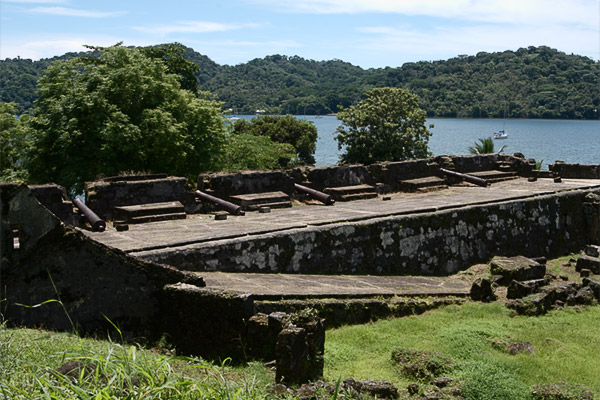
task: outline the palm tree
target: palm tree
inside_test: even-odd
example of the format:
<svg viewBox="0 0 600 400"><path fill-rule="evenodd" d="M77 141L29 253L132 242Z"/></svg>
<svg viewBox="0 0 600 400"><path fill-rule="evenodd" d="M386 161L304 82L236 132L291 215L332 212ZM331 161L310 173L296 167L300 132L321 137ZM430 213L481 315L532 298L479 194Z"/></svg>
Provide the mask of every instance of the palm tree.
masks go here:
<svg viewBox="0 0 600 400"><path fill-rule="evenodd" d="M473 146L469 147L468 149L471 154L490 154L495 152L493 139L490 137L486 138L480 138L479 143L475 142ZM496 153L501 153L507 146L505 145Z"/></svg>

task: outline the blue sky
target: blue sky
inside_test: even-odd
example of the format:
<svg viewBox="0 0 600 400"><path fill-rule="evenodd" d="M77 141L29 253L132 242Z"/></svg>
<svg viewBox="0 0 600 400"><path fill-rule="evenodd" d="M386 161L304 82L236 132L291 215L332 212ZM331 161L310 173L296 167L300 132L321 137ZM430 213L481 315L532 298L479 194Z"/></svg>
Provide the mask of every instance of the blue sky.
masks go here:
<svg viewBox="0 0 600 400"><path fill-rule="evenodd" d="M480 51L492 52L544 45L599 60L600 56L600 0L215 0L127 1L103 0L99 1L57 0L0 0L0 59L20 57L35 59L51 57L70 51L83 51L83 44L107 46L123 41L125 45L149 45L179 41L221 64L233 65L274 54L295 55L314 60L340 59L365 68L378 67L397 67L406 62L441 60L464 54L473 55Z"/></svg>

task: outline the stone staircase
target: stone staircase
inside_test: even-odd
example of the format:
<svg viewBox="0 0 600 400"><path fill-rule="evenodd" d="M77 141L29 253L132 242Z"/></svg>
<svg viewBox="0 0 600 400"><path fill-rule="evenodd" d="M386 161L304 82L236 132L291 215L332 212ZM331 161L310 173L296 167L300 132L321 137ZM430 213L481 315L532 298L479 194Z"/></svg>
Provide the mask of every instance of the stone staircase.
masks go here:
<svg viewBox="0 0 600 400"><path fill-rule="evenodd" d="M235 195L230 196L230 201L242 207L244 211L255 211L262 207L277 208L287 208L292 207L291 200L287 193L279 191L269 192L247 194Z"/></svg>
<svg viewBox="0 0 600 400"><path fill-rule="evenodd" d="M130 224L135 224L160 221L168 220L185 219L186 215L183 204L178 201L169 202L154 203L126 206L122 206L114 207L113 212L113 220L116 222Z"/></svg>
<svg viewBox="0 0 600 400"><path fill-rule="evenodd" d="M427 192L449 188L445 180L436 176L430 176L426 177L406 180L399 181L399 186L400 190L408 192Z"/></svg>
<svg viewBox="0 0 600 400"><path fill-rule="evenodd" d="M503 170L489 170L485 171L470 172L466 174L474 176L484 179L487 179L490 184L502 181L516 179L519 177L515 171Z"/></svg>
<svg viewBox="0 0 600 400"><path fill-rule="evenodd" d="M359 184L361 185L356 185L340 187L325 188L323 192L330 195L337 201L345 202L348 201L358 200L376 198L377 194L376 188L374 186L363 184Z"/></svg>

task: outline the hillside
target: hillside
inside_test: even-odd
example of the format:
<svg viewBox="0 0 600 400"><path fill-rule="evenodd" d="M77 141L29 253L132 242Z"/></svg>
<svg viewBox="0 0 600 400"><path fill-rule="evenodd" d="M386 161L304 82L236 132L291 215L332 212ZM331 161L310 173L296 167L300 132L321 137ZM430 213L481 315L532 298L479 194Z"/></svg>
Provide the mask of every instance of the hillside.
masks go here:
<svg viewBox="0 0 600 400"><path fill-rule="evenodd" d="M568 54L543 46L495 53L482 52L472 56L462 56L442 61L407 63L398 68L363 69L341 60L319 61L309 60L296 56L274 55L233 66L219 65L206 56L187 48L186 57L199 65L201 71L197 75L200 89L210 91L215 97L224 102L224 108L231 108L238 113L252 113L257 109L264 109L271 113L292 114L324 114L338 111L338 106L346 107L357 102L365 91L373 87L388 86L408 88L419 95L422 106L431 117L502 117L506 109L510 118L560 118L569 119L598 118L594 110L600 108L600 63L585 57ZM35 98L35 83L47 65L56 59L73 57L78 54L71 53L57 58L35 61L19 59L0 60L0 100L18 102L21 112L31 107Z"/></svg>

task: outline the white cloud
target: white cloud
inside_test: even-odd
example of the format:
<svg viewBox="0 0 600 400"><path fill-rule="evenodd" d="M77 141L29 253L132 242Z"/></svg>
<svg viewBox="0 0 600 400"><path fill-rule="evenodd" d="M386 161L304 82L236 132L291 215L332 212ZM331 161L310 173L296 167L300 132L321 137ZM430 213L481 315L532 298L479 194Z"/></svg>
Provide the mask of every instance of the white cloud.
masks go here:
<svg viewBox="0 0 600 400"><path fill-rule="evenodd" d="M222 32L242 29L247 28L255 28L259 26L258 24L249 23L241 24L228 24L215 22L201 21L181 21L173 24L150 26L142 26L134 27L133 29L142 32L164 36L174 33L199 33Z"/></svg>
<svg viewBox="0 0 600 400"><path fill-rule="evenodd" d="M234 65L238 63L246 62L251 59L274 54L286 54L293 49L305 47L296 41L292 40L254 41L239 40L207 41L196 41L192 40L183 43L194 48L195 50L208 56L214 61L220 64L225 64Z"/></svg>
<svg viewBox="0 0 600 400"><path fill-rule="evenodd" d="M90 10L86 10L76 9L61 7L38 7L28 10L31 12L45 14L64 16L74 17L97 18L117 17L126 14L126 12L118 11L120 12L106 12Z"/></svg>
<svg viewBox="0 0 600 400"><path fill-rule="evenodd" d="M66 0L3 0L3 2L8 3L29 4L62 4L66 3Z"/></svg>
<svg viewBox="0 0 600 400"><path fill-rule="evenodd" d="M44 58L49 58L69 52L84 52L89 50L83 45L89 45L105 47L112 46L121 41L122 38L107 36L93 36L88 37L77 37L73 38L55 37L46 40L26 39L3 42L0 51L0 59L20 57L26 59L38 60ZM149 42L143 42L127 41L123 45L144 46L153 44Z"/></svg>
<svg viewBox="0 0 600 400"><path fill-rule="evenodd" d="M597 0L439 0L247 0L252 2L270 6L282 11L308 13L333 14L390 13L412 16L425 16L463 20L468 21L504 23L551 24L562 23L598 27L599 4Z"/></svg>
<svg viewBox="0 0 600 400"><path fill-rule="evenodd" d="M406 26L398 27L381 26L360 28L360 31L371 36L365 37L360 45L361 49L394 54L406 54L417 55L419 60L432 60L443 59L461 54L473 55L481 51L494 51L515 50L522 47L546 45L557 49L598 59L598 31L582 29L578 30L565 27L557 26L550 30L540 27L513 26L507 29L501 25L491 24L483 25L442 27L428 31L417 31Z"/></svg>

